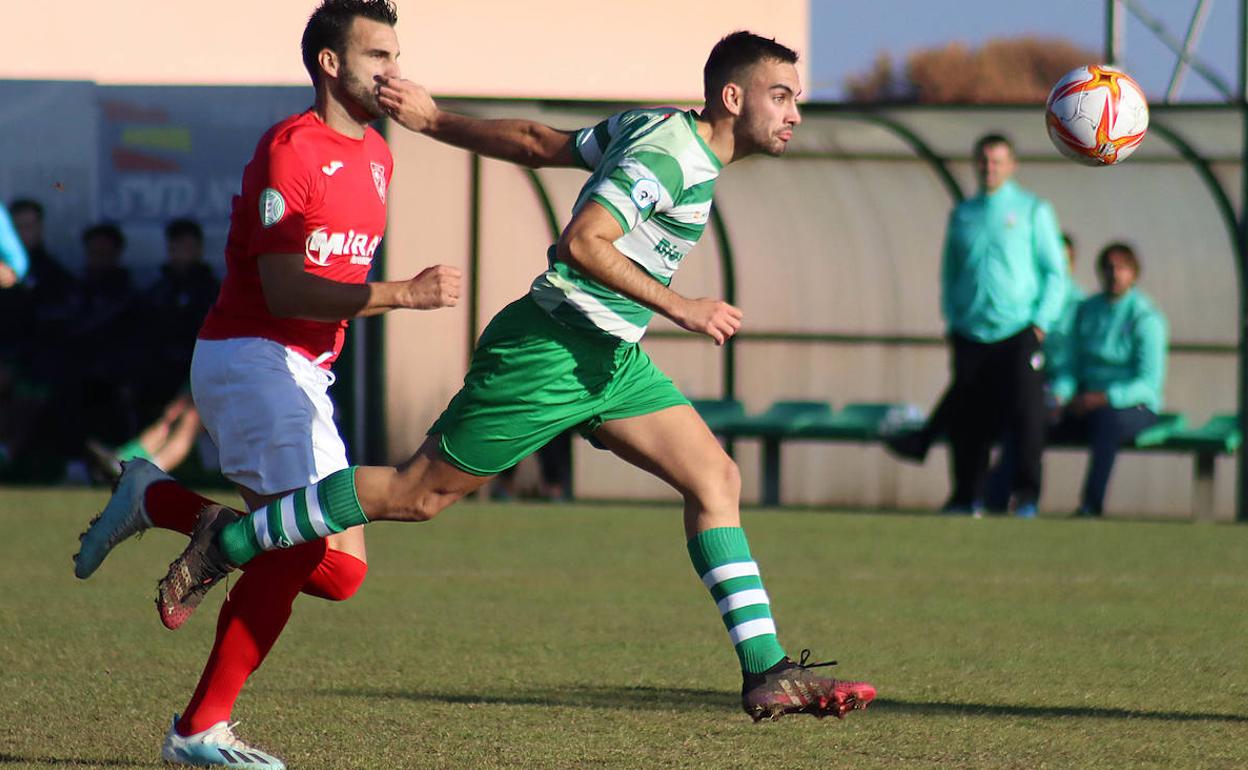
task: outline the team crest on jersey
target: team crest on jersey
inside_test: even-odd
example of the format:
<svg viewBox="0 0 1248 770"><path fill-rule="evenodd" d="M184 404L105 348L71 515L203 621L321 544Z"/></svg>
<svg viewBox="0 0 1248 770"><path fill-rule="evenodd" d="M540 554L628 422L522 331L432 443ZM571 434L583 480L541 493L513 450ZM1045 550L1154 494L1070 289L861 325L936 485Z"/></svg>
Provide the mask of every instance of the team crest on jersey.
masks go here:
<svg viewBox="0 0 1248 770"><path fill-rule="evenodd" d="M284 199L278 191L272 188L265 188L262 192L259 199L260 217L262 226L266 228L273 226L283 218L285 211L285 204Z"/></svg>
<svg viewBox="0 0 1248 770"><path fill-rule="evenodd" d="M635 204L640 209L644 209L657 203L659 199L660 188L657 180L650 178L643 178L637 180L631 189L630 196Z"/></svg>
<svg viewBox="0 0 1248 770"><path fill-rule="evenodd" d="M386 190L385 167L381 164L374 162L370 162L372 177L377 193L382 203L385 204L386 200Z"/></svg>

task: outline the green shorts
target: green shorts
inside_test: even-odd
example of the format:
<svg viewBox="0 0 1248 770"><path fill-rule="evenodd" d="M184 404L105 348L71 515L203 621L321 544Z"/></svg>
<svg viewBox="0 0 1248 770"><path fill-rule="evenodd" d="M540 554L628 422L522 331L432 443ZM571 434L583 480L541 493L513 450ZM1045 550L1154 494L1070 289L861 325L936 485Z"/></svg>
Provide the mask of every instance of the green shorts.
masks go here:
<svg viewBox="0 0 1248 770"><path fill-rule="evenodd" d="M576 427L588 435L605 421L638 416L690 403L636 343L621 342L602 334L574 329L549 317L528 295L504 308L487 326L477 345L463 386L428 432L440 436L440 449L450 463L473 475L493 475L511 467L567 429Z"/></svg>

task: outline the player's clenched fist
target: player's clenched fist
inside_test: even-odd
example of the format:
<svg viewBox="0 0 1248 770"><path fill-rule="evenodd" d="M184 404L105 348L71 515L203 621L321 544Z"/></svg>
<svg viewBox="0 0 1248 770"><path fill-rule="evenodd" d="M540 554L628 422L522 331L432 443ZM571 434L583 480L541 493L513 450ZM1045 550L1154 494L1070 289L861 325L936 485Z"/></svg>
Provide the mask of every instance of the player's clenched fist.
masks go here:
<svg viewBox="0 0 1248 770"><path fill-rule="evenodd" d="M409 303L407 307L424 310L455 306L460 298L462 271L457 268L445 265L437 265L425 269L409 281Z"/></svg>
<svg viewBox="0 0 1248 770"><path fill-rule="evenodd" d="M432 97L424 87L407 80L377 75L375 78L378 101L392 119L411 131L420 132L429 129L436 116L438 109Z"/></svg>
<svg viewBox="0 0 1248 770"><path fill-rule="evenodd" d="M743 314L741 310L721 300L706 298L686 300L678 316L672 319L685 329L710 336L717 344L722 345L738 331L741 325Z"/></svg>

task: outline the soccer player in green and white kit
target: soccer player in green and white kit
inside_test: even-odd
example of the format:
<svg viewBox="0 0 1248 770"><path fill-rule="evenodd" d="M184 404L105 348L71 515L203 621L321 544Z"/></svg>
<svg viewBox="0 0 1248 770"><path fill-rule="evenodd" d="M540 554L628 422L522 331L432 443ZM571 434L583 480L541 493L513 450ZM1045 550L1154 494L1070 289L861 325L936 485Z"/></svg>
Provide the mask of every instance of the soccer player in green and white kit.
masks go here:
<svg viewBox="0 0 1248 770"><path fill-rule="evenodd" d="M871 684L833 680L788 657L778 641L767 595L739 522L739 471L688 402L637 344L655 311L721 345L740 328L742 311L718 299L689 299L668 288L677 267L706 227L715 182L723 165L755 153L782 154L800 118L796 101L800 91L794 50L744 31L723 38L712 50L704 71L706 106L701 113L666 108L629 110L571 135L523 120L483 121L440 111L422 87L397 79L377 78L380 103L405 127L474 152L532 165L578 165L593 171L575 203L573 217L549 255L550 268L534 281L528 294L503 309L483 331L463 387L434 425L415 457L397 467L351 467L243 517L223 508L206 510L189 545L160 584L158 602L168 625L182 622L221 576L264 551L286 547L374 520L425 521L574 425L622 458L664 479L682 494L689 556L717 604L743 670L743 707L755 720L790 713L842 716L876 697Z"/></svg>

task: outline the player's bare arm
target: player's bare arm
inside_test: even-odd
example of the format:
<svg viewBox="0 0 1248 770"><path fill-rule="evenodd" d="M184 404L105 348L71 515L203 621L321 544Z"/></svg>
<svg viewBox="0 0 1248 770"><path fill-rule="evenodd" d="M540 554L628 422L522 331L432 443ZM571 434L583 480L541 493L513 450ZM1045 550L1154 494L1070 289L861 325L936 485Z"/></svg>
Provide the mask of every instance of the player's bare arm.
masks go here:
<svg viewBox="0 0 1248 770"><path fill-rule="evenodd" d="M376 75L378 100L390 117L409 130L425 134L441 142L480 154L533 168L553 166L577 166L572 149L573 133L558 130L536 121L517 119L486 120L442 111L424 87L407 80Z"/></svg>
<svg viewBox="0 0 1248 770"><path fill-rule="evenodd" d="M459 299L462 271L454 267L443 265L430 266L409 280L348 284L313 275L304 270L304 254L265 254L258 259L259 271L266 302L271 313L279 317L324 321L331 321L370 316L397 309L429 310L456 305Z"/></svg>
<svg viewBox="0 0 1248 770"><path fill-rule="evenodd" d="M606 286L665 316L687 330L709 336L718 344L723 344L737 332L741 325L742 311L726 302L712 298L689 299L662 285L612 245L623 233L618 221L602 206L591 201L580 210L565 229L557 247L557 258Z"/></svg>

